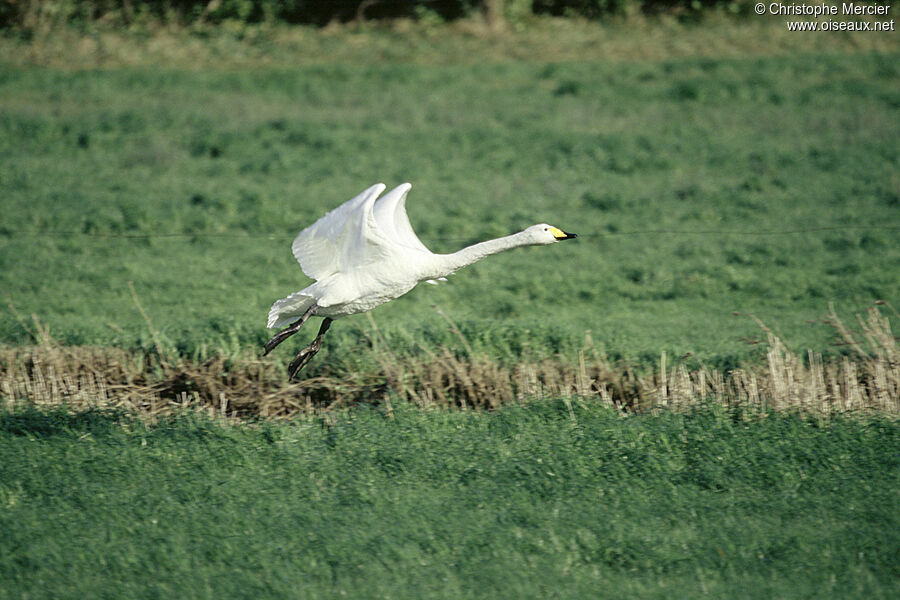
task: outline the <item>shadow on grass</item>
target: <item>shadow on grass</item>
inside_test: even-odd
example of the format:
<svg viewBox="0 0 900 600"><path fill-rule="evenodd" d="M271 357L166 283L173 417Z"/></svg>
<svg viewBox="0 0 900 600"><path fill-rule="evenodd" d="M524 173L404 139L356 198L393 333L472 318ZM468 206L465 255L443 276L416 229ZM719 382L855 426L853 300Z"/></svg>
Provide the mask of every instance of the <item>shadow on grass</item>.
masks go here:
<svg viewBox="0 0 900 600"><path fill-rule="evenodd" d="M92 408L81 411L74 411L66 407L40 408L29 406L0 412L0 433L22 436L47 437L56 436L78 436L88 433L93 435L110 433L126 423L131 423L134 419L121 410Z"/></svg>
<svg viewBox="0 0 900 600"><path fill-rule="evenodd" d="M124 440L135 435L146 441L182 442L186 440L228 440L237 441L243 439L236 428L227 427L207 414L188 408L148 422L136 414L120 409L90 408L82 410L70 405L48 407L31 405L0 410L0 436L14 436L43 439L60 438L80 438L89 436L95 439ZM276 426L264 420L249 420L242 422L269 444L279 440L280 435Z"/></svg>

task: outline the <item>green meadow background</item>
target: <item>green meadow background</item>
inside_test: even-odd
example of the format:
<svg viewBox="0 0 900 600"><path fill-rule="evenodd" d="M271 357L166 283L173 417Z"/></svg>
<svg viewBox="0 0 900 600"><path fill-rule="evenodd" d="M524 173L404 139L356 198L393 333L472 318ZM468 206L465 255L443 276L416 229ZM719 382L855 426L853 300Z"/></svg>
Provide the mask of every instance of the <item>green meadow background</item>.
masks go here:
<svg viewBox="0 0 900 600"><path fill-rule="evenodd" d="M732 313L752 313L779 332L793 348L829 351L831 329L815 323L833 302L843 317L861 312L875 300L898 301L900 250L900 121L897 54L829 54L719 60L706 58L647 62L521 63L437 66L407 64L305 66L292 69L193 71L144 68L82 71L8 68L0 71L0 142L3 219L0 229L0 286L14 307L0 310L0 338L7 344L27 343L34 313L63 344L143 346L150 332L127 285L130 281L164 343L188 356L256 346L266 339L265 317L271 302L309 284L290 254L290 241L299 230L374 182L413 183L407 209L420 238L434 251L446 252L543 221L580 234L578 240L546 248L526 248L495 256L460 272L440 286L423 286L371 315L396 346L457 344L434 305L450 316L476 350L495 358L571 353L584 344L585 331L610 357L649 362L665 351L729 365L752 355L761 332L753 320ZM337 364L359 343L369 322L360 316L336 323L314 368Z"/></svg>

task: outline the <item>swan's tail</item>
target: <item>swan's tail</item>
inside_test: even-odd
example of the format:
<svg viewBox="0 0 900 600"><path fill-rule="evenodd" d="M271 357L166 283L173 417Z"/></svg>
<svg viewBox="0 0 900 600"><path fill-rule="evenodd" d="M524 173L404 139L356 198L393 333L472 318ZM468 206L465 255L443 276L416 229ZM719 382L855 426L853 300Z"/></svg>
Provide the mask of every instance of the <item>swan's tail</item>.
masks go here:
<svg viewBox="0 0 900 600"><path fill-rule="evenodd" d="M279 328L302 316L315 302L314 298L308 294L301 292L295 292L287 297L279 300L274 303L271 308L268 315L268 328Z"/></svg>

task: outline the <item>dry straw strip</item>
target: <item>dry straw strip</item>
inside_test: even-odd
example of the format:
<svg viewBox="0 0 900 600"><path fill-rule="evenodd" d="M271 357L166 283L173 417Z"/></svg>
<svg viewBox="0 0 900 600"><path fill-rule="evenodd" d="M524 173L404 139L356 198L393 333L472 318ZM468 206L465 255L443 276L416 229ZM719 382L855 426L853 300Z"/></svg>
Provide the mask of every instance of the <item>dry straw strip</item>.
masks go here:
<svg viewBox="0 0 900 600"><path fill-rule="evenodd" d="M804 358L791 352L774 333L759 321L769 344L764 362L724 372L704 366L689 371L684 361L673 364L663 352L657 372L637 375L628 365L614 365L596 352L588 336L575 364L561 360L524 360L509 366L470 351L462 357L445 348L435 352L424 349L422 355L398 357L391 352L374 323L368 335L378 368L372 372L342 373L289 383L279 362L249 358L232 362L218 356L201 363L115 348L65 347L54 342L37 320L39 346L0 349L0 394L6 407L28 404L123 408L153 419L187 407L232 418L283 417L329 410L363 402L383 404L390 413L392 396L424 408L493 409L512 403L549 398L564 398L574 420L571 400L595 399L622 410L643 412L660 409L678 410L708 401L751 410L788 410L823 416L849 412L900 414L900 349L887 317L874 306L860 322L858 334L844 324L832 308L826 319L851 354L826 362L820 353L809 351Z"/></svg>

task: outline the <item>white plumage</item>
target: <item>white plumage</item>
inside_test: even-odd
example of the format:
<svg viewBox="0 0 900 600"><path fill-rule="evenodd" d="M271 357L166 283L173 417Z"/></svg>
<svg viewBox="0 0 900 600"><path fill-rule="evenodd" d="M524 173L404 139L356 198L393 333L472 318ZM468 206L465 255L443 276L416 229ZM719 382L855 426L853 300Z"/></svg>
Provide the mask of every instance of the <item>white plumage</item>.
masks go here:
<svg viewBox="0 0 900 600"><path fill-rule="evenodd" d="M334 318L364 312L407 293L422 281L434 282L488 255L521 246L550 244L560 240L578 237L546 224L535 225L516 234L480 243L451 254L433 254L417 237L406 214L405 203L411 184L405 183L378 198L387 187L380 182L331 211L300 233L292 243L292 252L306 275L316 280L313 284L274 303L268 315L268 328L276 328L297 320L293 325L274 336L266 345L266 353L297 331L308 318L313 315L326 317L316 341L295 357L290 369L292 378L318 349L323 335Z"/></svg>

